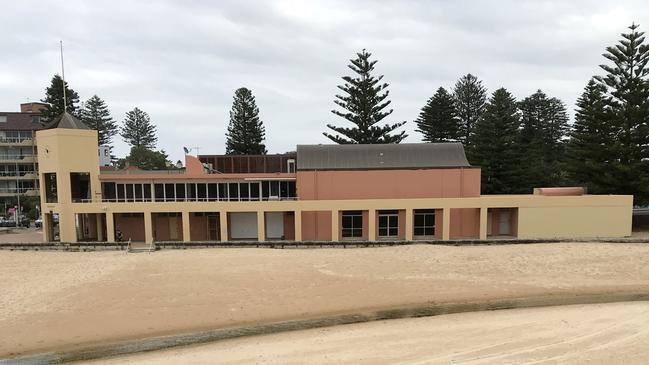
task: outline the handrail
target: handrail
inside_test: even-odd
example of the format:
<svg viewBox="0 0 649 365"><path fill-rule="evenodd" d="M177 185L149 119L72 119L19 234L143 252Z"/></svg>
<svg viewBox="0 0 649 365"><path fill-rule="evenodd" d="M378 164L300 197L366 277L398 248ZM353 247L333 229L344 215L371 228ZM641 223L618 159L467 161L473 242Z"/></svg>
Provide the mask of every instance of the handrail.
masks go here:
<svg viewBox="0 0 649 365"><path fill-rule="evenodd" d="M265 198L252 198L242 199L234 198L230 199L222 198L176 198L163 200L159 200L151 198L121 198L101 199L101 202L108 203L141 203L154 202L158 203L169 202L242 202L265 201L296 201L300 199L297 197L291 197L271 198L267 197ZM75 202L87 203L93 201L93 199L75 199Z"/></svg>

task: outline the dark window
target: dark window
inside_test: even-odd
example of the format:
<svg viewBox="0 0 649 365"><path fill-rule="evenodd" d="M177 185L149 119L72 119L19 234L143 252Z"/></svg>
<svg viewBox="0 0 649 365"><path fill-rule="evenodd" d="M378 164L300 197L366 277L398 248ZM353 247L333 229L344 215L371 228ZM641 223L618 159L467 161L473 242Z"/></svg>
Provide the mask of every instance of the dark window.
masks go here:
<svg viewBox="0 0 649 365"><path fill-rule="evenodd" d="M268 181L262 181L262 200L267 200L270 194L270 182Z"/></svg>
<svg viewBox="0 0 649 365"><path fill-rule="evenodd" d="M125 189L125 184L118 184L116 185L117 191L117 201L119 202L123 202L126 200Z"/></svg>
<svg viewBox="0 0 649 365"><path fill-rule="evenodd" d="M292 198L296 198L297 197L296 192L296 182L294 181L289 181L288 184L288 197Z"/></svg>
<svg viewBox="0 0 649 365"><path fill-rule="evenodd" d="M287 198L289 197L288 190L288 182L286 181L280 181L280 197L283 198Z"/></svg>
<svg viewBox="0 0 649 365"><path fill-rule="evenodd" d="M249 184L247 183L240 183L239 186L240 200L245 201L249 200Z"/></svg>
<svg viewBox="0 0 649 365"><path fill-rule="evenodd" d="M383 212L379 212L378 221L378 233L379 237L394 237L398 236L398 224L399 226L398 217L398 211L385 211Z"/></svg>
<svg viewBox="0 0 649 365"><path fill-rule="evenodd" d="M143 199L143 184L134 184L135 192L135 200L138 201L142 201Z"/></svg>
<svg viewBox="0 0 649 365"><path fill-rule="evenodd" d="M175 201L175 184L165 184L165 201Z"/></svg>
<svg viewBox="0 0 649 365"><path fill-rule="evenodd" d="M362 237L363 226L362 221L362 211L342 211L342 238L358 238Z"/></svg>
<svg viewBox="0 0 649 365"><path fill-rule="evenodd" d="M126 200L129 202L133 202L134 200L134 184L125 184L126 196Z"/></svg>
<svg viewBox="0 0 649 365"><path fill-rule="evenodd" d="M116 184L113 182L105 182L103 183L102 184L102 195L104 200L111 201L115 201L116 197Z"/></svg>
<svg viewBox="0 0 649 365"><path fill-rule="evenodd" d="M179 201L185 200L185 191L186 187L184 183L179 183L174 185L176 185L176 199Z"/></svg>
<svg viewBox="0 0 649 365"><path fill-rule="evenodd" d="M250 196L251 200L259 200L259 189L260 187L259 183L250 183Z"/></svg>
<svg viewBox="0 0 649 365"><path fill-rule="evenodd" d="M223 183L219 183L218 186L218 190L219 200L228 200L227 185L228 184Z"/></svg>
<svg viewBox="0 0 649 365"><path fill-rule="evenodd" d="M414 210L414 227L413 232L414 236L435 236L435 210Z"/></svg>
<svg viewBox="0 0 649 365"><path fill-rule="evenodd" d="M201 201L205 201L207 198L207 185L204 183L198 183L197 185L196 183L197 191L197 196L200 202Z"/></svg>
<svg viewBox="0 0 649 365"><path fill-rule="evenodd" d="M212 183L208 184L208 199L211 200L217 200L218 196L218 185L215 183Z"/></svg>
<svg viewBox="0 0 649 365"><path fill-rule="evenodd" d="M143 184L143 196L145 201L151 201L151 185L149 184Z"/></svg>
<svg viewBox="0 0 649 365"><path fill-rule="evenodd" d="M270 185L270 196L275 197L279 197L279 181L269 181Z"/></svg>
<svg viewBox="0 0 649 365"><path fill-rule="evenodd" d="M187 199L191 201L196 200L197 196L196 191L196 184L192 183L188 183L187 186Z"/></svg>
<svg viewBox="0 0 649 365"><path fill-rule="evenodd" d="M158 201L164 201L164 192L165 194L164 184L154 184L154 188L155 200Z"/></svg>
<svg viewBox="0 0 649 365"><path fill-rule="evenodd" d="M229 194L229 200L239 200L238 197L239 199L238 183L230 183L228 184Z"/></svg>

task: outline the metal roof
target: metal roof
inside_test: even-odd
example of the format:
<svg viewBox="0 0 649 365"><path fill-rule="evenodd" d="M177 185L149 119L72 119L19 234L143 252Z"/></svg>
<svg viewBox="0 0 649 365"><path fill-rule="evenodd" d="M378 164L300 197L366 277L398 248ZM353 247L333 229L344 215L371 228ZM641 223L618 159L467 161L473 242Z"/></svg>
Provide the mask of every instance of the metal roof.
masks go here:
<svg viewBox="0 0 649 365"><path fill-rule="evenodd" d="M90 128L85 124L77 118L67 112L65 112L58 116L45 126L45 129L59 128L72 129L80 129L89 130Z"/></svg>
<svg viewBox="0 0 649 365"><path fill-rule="evenodd" d="M297 145L297 170L338 170L361 169L396 169L470 167L465 155L463 145L459 143L407 143L403 144L354 144L332 145Z"/></svg>

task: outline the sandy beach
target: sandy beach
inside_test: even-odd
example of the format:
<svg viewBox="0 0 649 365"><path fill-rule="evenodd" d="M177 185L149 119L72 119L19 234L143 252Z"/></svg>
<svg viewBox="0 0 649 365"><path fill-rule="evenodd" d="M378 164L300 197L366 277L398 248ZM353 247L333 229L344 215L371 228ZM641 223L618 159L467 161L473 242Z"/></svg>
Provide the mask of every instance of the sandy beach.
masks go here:
<svg viewBox="0 0 649 365"><path fill-rule="evenodd" d="M439 364L610 364L645 365L649 354L649 302L591 305L582 305L453 314L434 317L416 318L381 321L229 340L215 343L119 357L82 363L88 365L105 365L117 363L135 365L190 364L194 365L227 364L404 364L412 365Z"/></svg>
<svg viewBox="0 0 649 365"><path fill-rule="evenodd" d="M395 307L411 304L456 302L494 298L516 298L543 295L593 293L649 292L649 244L556 243L546 244L453 247L421 245L359 249L224 249L170 250L151 253L126 254L122 252L20 252L0 251L0 275L3 279L0 295L0 357L86 346L90 344L240 325Z"/></svg>

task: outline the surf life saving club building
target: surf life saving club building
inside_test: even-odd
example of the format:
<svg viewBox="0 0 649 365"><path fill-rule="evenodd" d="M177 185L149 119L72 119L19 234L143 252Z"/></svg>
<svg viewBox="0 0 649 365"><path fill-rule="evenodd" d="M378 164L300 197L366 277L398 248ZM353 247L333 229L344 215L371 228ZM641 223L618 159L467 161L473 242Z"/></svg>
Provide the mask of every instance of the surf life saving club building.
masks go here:
<svg viewBox="0 0 649 365"><path fill-rule="evenodd" d="M620 195L586 195L581 188L538 188L530 195L480 195L480 167L470 166L460 143L436 143L364 145L297 145L297 152L279 155L197 156L186 155L186 169L165 171L117 170L100 167L96 132L67 113L54 120L46 129L36 132L44 235L44 241L115 241L117 232L123 239L150 243L161 241L263 241L277 240L298 241L400 241L507 238L534 239L606 237L630 236L633 197Z"/></svg>

